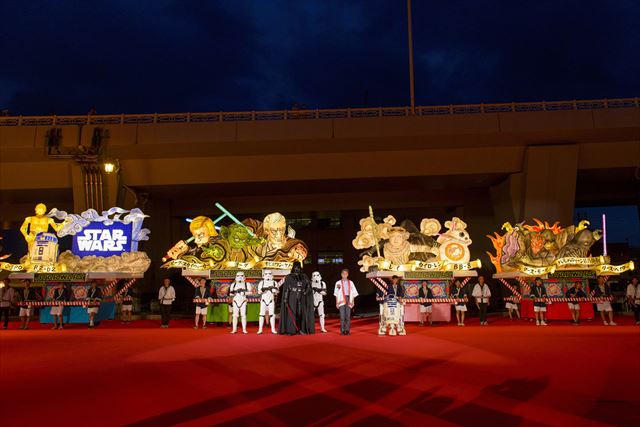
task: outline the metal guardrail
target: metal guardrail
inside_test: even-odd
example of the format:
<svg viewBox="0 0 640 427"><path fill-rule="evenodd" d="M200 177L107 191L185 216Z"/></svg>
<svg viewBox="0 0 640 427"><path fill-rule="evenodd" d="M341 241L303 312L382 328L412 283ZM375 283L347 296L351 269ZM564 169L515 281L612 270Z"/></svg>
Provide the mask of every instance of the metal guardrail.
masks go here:
<svg viewBox="0 0 640 427"><path fill-rule="evenodd" d="M0 117L0 126L45 126L90 125L157 123L184 123L258 121L331 119L352 118L391 117L449 115L515 112L614 109L640 107L639 97L618 99L584 100L541 102L531 102L434 106L417 106L413 115L409 107L350 108L344 109L290 110L270 111L230 112L143 114L93 115L58 116L12 116Z"/></svg>

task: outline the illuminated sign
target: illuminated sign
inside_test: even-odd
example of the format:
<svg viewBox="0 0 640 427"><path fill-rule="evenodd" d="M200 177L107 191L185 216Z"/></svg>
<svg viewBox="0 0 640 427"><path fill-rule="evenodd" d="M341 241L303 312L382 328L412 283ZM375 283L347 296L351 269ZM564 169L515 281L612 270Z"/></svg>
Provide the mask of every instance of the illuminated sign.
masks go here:
<svg viewBox="0 0 640 427"><path fill-rule="evenodd" d="M124 252L128 252L132 251L132 223L127 224L120 222L114 222L108 225L98 222L91 222L79 232L73 236L73 243L72 252L76 255L83 257L88 256L101 256L105 257L115 255L120 255Z"/></svg>

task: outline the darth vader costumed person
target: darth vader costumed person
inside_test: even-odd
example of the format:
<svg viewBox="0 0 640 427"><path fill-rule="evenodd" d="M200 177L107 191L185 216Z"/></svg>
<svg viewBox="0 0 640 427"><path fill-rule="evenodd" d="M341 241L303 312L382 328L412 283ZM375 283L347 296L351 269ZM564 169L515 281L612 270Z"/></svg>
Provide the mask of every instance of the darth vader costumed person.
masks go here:
<svg viewBox="0 0 640 427"><path fill-rule="evenodd" d="M281 305L279 329L279 334L295 335L296 334L311 334L315 333L314 305L313 300L313 292L309 278L303 273L301 263L295 262L290 274L286 276L284 281L280 289L281 295Z"/></svg>

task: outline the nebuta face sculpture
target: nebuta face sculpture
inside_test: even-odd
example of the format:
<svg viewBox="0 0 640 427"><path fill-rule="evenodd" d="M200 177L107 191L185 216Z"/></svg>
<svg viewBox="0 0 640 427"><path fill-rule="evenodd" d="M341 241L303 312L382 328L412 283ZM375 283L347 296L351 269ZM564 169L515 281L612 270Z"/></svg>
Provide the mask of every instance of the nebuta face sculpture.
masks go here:
<svg viewBox="0 0 640 427"><path fill-rule="evenodd" d="M194 238L194 241L198 247L209 244L212 238L218 235L213 222L210 218L203 216L198 216L191 222L189 228Z"/></svg>
<svg viewBox="0 0 640 427"><path fill-rule="evenodd" d="M392 227L389 232L389 239L384 246L384 258L394 264L401 265L407 263L411 252L411 246L408 240L409 234L406 230L400 227Z"/></svg>
<svg viewBox="0 0 640 427"><path fill-rule="evenodd" d="M263 229L266 236L268 247L272 249L280 249L285 245L286 239L286 219L281 213L273 213L265 216L263 223Z"/></svg>

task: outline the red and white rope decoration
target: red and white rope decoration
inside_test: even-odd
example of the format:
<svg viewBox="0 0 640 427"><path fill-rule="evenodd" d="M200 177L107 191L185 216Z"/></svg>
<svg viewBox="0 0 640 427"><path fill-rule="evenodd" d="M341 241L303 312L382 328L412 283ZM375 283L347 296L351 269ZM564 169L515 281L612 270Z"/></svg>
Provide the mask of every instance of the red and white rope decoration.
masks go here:
<svg viewBox="0 0 640 427"><path fill-rule="evenodd" d="M232 302L232 297L227 297L229 298L194 298L192 302L195 303L228 303L228 304ZM261 298L259 297L247 297L247 302L254 303L260 302Z"/></svg>
<svg viewBox="0 0 640 427"><path fill-rule="evenodd" d="M522 297L522 295L518 292L516 288L510 285L504 278L500 278L499 281L512 292L513 296L505 298L503 299L507 300L507 298L513 299L519 301Z"/></svg>
<svg viewBox="0 0 640 427"><path fill-rule="evenodd" d="M99 307L101 303L89 303L82 301L66 301L62 302L50 301L35 301L31 302L22 302L18 303L18 306L29 307L36 307L59 306L70 306L93 307Z"/></svg>
<svg viewBox="0 0 640 427"><path fill-rule="evenodd" d="M198 279L189 276L185 276L185 277L194 287L198 287L199 286L199 282L200 278L196 278Z"/></svg>
<svg viewBox="0 0 640 427"><path fill-rule="evenodd" d="M466 277L462 280L461 285L462 286L464 287L471 279L471 277Z"/></svg>
<svg viewBox="0 0 640 427"><path fill-rule="evenodd" d="M374 277L369 278L369 279L385 296L387 293L387 287L386 282L380 278Z"/></svg>
<svg viewBox="0 0 640 427"><path fill-rule="evenodd" d="M121 295L135 283L137 279L129 279L124 285L121 290L118 291L114 296L114 297L118 297Z"/></svg>
<svg viewBox="0 0 640 427"><path fill-rule="evenodd" d="M111 280L108 285L106 285L103 289L103 293L107 295L110 295L117 284L118 280Z"/></svg>
<svg viewBox="0 0 640 427"><path fill-rule="evenodd" d="M531 292L531 288L529 284L526 279L518 276L519 277L515 277L515 281L516 279L522 286L524 290L523 294L527 294Z"/></svg>
<svg viewBox="0 0 640 427"><path fill-rule="evenodd" d="M450 304L455 303L467 303L469 300L462 298L398 298L399 301L405 304L410 304L433 303L446 303ZM381 297L376 297L377 301L381 302L385 299Z"/></svg>

